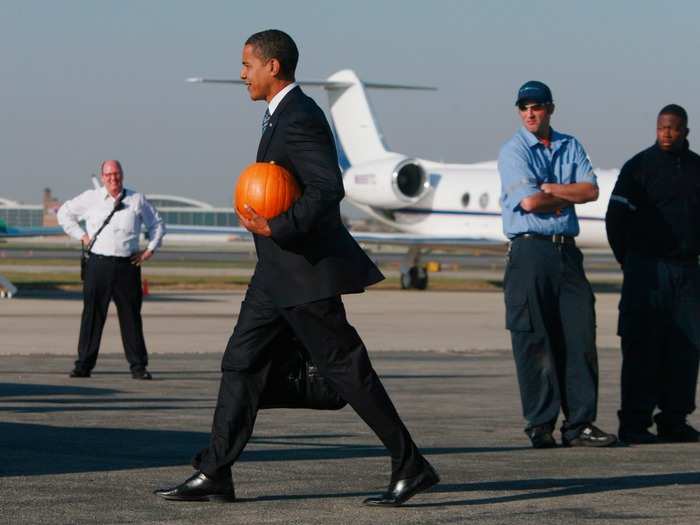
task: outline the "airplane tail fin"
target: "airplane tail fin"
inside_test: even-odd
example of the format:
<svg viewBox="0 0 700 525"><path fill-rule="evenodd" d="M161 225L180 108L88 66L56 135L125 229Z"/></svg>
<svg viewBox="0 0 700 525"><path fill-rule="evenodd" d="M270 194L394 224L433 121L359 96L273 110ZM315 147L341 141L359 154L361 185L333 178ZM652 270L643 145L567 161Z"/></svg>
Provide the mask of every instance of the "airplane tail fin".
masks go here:
<svg viewBox="0 0 700 525"><path fill-rule="evenodd" d="M343 87L324 86L327 92L331 117L333 124L341 167L344 169L353 164L358 164L386 157L388 153L388 148L385 142L380 128L376 120L364 87L354 71L344 70L336 73L328 78L329 82L342 81Z"/></svg>
<svg viewBox="0 0 700 525"><path fill-rule="evenodd" d="M391 154L388 150L366 94L366 89L415 90L436 90L432 87L362 82L353 70L342 70L333 74L326 80L297 80L298 84L305 86L322 87L327 91L338 151L340 165L344 169L353 164L359 164L383 158ZM242 80L226 79L215 79L195 77L186 80L193 83L244 84Z"/></svg>
<svg viewBox="0 0 700 525"><path fill-rule="evenodd" d="M390 154L366 93L366 89L386 89L435 90L430 87L372 83L363 83L352 70L341 70L330 76L324 86L328 95L331 116L335 132L341 166L345 168L353 164L359 164L376 160L383 158Z"/></svg>

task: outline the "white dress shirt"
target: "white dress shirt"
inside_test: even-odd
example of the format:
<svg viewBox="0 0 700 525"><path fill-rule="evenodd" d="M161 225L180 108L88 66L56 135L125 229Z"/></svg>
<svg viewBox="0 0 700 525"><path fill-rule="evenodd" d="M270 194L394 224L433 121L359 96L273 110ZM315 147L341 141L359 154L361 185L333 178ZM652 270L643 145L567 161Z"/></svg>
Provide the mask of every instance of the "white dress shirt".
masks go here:
<svg viewBox="0 0 700 525"><path fill-rule="evenodd" d="M298 85L295 81L281 90L273 97L269 103L267 110L271 116L280 103L286 95L288 93Z"/></svg>
<svg viewBox="0 0 700 525"><path fill-rule="evenodd" d="M122 208L115 212L110 221L100 233L90 252L102 255L124 257L129 256L139 251L139 238L143 224L147 230L149 239L147 250L154 251L158 248L165 233L165 225L155 208L148 202L143 194L125 189L126 194L122 202ZM68 235L78 240L86 233L78 222L84 220L88 236L92 239L95 234L114 207L115 199L103 188L89 190L66 202L60 208L57 214L58 222Z"/></svg>

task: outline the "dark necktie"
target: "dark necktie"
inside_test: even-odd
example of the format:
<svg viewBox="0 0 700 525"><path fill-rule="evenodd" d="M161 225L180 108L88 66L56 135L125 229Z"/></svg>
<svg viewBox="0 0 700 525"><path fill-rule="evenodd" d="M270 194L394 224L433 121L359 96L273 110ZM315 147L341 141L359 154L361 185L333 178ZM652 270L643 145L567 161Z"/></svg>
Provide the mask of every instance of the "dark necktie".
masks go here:
<svg viewBox="0 0 700 525"><path fill-rule="evenodd" d="M269 109L266 109L262 122L262 133L264 134L269 124L271 117L270 112L269 114Z"/></svg>

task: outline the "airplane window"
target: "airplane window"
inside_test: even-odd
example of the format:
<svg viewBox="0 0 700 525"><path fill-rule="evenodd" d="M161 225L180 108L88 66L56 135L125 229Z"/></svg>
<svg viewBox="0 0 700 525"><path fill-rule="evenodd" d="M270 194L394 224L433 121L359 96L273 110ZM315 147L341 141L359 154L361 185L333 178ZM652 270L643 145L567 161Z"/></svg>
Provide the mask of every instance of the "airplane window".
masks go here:
<svg viewBox="0 0 700 525"><path fill-rule="evenodd" d="M468 207L470 200L470 194L468 193L464 193L461 200L462 202L462 206L466 208L467 207Z"/></svg>
<svg viewBox="0 0 700 525"><path fill-rule="evenodd" d="M489 201L489 197L488 193L483 193L479 198L479 204L482 209L486 209L488 205Z"/></svg>

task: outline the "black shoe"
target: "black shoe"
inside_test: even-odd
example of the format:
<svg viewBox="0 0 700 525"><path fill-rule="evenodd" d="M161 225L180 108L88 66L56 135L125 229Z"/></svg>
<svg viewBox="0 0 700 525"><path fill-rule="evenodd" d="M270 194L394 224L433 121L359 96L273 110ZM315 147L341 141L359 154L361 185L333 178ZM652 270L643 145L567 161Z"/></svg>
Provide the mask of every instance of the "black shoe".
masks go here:
<svg viewBox="0 0 700 525"><path fill-rule="evenodd" d="M684 422L684 423L670 427L663 425L657 425L658 439L665 442L686 443L692 443L700 441L700 432L690 425Z"/></svg>
<svg viewBox="0 0 700 525"><path fill-rule="evenodd" d="M231 502L235 502L235 492L231 475L230 474L220 480L213 479L200 472L196 473L178 486L166 489L158 489L153 493L167 500L184 501L208 501Z"/></svg>
<svg viewBox="0 0 700 525"><path fill-rule="evenodd" d="M133 379L145 380L151 380L152 378L151 374L144 368L145 369L136 369L131 371L131 374Z"/></svg>
<svg viewBox="0 0 700 525"><path fill-rule="evenodd" d="M69 377L74 378L87 378L91 376L91 374L90 370L81 369L76 367L70 372Z"/></svg>
<svg viewBox="0 0 700 525"><path fill-rule="evenodd" d="M618 435L620 441L627 444L653 444L658 443L658 437L646 429L639 429L633 430L620 428Z"/></svg>
<svg viewBox="0 0 700 525"><path fill-rule="evenodd" d="M539 425L525 431L530 439L533 448L539 449L552 448L556 447L556 442L552 433L552 428L548 425Z"/></svg>
<svg viewBox="0 0 700 525"><path fill-rule="evenodd" d="M426 460L424 469L418 475L409 478L390 483L385 493L379 496L368 498L363 501L363 505L386 507L395 507L402 504L416 494L427 490L439 482L440 478L431 465Z"/></svg>
<svg viewBox="0 0 700 525"><path fill-rule="evenodd" d="M615 435L606 433L601 430L592 424L589 423L582 427L576 437L569 439L562 435L562 442L564 446L608 447L614 444L618 441Z"/></svg>

